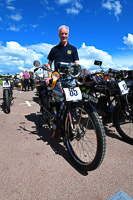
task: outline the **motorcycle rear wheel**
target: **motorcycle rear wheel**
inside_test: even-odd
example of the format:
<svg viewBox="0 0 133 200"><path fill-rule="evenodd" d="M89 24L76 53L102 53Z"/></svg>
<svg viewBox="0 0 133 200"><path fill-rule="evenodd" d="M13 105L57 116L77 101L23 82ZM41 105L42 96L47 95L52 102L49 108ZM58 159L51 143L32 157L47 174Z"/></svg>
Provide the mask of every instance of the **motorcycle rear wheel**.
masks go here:
<svg viewBox="0 0 133 200"><path fill-rule="evenodd" d="M119 134L123 139L125 141L129 143L133 144L133 97L132 97L127 100L129 100L129 104L128 109L130 110L130 114L126 108L124 110L121 105L116 107L114 111L113 117L114 125L116 129Z"/></svg>
<svg viewBox="0 0 133 200"><path fill-rule="evenodd" d="M89 171L93 170L99 167L101 164L104 158L106 150L106 140L104 128L102 123L97 113L98 112L87 110L81 107L75 107L77 108L73 108L71 113L71 118L69 115L66 117L65 126L65 134L66 146L69 153L75 164L79 166L82 170ZM75 132L71 130L73 125L74 129L75 127ZM71 127L71 119L72 118L72 125Z"/></svg>

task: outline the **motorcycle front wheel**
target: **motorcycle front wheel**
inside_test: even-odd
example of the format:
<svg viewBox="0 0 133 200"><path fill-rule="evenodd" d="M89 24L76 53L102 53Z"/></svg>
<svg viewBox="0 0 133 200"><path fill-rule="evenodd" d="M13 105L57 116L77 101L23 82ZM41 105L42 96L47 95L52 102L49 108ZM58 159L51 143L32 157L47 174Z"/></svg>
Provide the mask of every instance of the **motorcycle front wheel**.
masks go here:
<svg viewBox="0 0 133 200"><path fill-rule="evenodd" d="M5 103L7 112L10 113L10 107L11 103L10 99L9 90L6 89L5 92Z"/></svg>
<svg viewBox="0 0 133 200"><path fill-rule="evenodd" d="M77 107L72 109L71 113L68 114L66 118L65 125L65 132L66 146L69 153L71 157L75 163L77 165L83 170L90 171L95 169L99 167L103 160L105 155L106 149L106 142L105 131L102 123L97 113L98 112L86 110L82 107Z"/></svg>
<svg viewBox="0 0 133 200"><path fill-rule="evenodd" d="M128 107L123 108L120 104L120 106L116 106L116 107L113 114L113 119L114 125L116 129L119 134L123 139L125 141L129 143L133 144L133 98L132 96L128 99L129 103Z"/></svg>

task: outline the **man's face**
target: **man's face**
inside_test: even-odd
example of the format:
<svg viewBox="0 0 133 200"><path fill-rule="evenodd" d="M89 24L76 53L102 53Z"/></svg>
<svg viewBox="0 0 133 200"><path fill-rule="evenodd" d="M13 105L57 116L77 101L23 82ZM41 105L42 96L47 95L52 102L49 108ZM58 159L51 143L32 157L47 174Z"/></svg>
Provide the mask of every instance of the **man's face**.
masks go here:
<svg viewBox="0 0 133 200"><path fill-rule="evenodd" d="M60 31L59 35L61 43L64 44L67 42L68 34L68 30L66 28L62 28Z"/></svg>

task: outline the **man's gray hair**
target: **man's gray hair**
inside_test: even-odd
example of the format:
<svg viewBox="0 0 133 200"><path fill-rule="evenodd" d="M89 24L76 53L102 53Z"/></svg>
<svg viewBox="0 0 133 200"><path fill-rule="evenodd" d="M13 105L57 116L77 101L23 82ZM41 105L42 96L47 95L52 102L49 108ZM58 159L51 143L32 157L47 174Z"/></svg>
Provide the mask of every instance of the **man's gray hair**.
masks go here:
<svg viewBox="0 0 133 200"><path fill-rule="evenodd" d="M59 28L59 32L60 34L60 30L63 28L66 28L68 31L68 35L69 33L69 27L65 25L61 25Z"/></svg>

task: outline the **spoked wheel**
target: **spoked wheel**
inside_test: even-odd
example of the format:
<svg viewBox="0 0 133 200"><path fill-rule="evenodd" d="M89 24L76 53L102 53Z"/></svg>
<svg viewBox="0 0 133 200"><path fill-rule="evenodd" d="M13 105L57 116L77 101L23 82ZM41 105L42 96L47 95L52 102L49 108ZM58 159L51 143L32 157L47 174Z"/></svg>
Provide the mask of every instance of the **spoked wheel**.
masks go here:
<svg viewBox="0 0 133 200"><path fill-rule="evenodd" d="M10 113L10 109L11 101L9 94L9 91L7 90L5 90L5 103L7 112Z"/></svg>
<svg viewBox="0 0 133 200"><path fill-rule="evenodd" d="M122 106L116 107L115 111L114 112L114 125L116 129L123 139L123 140L132 144L133 144L133 104L130 100L128 108L123 109Z"/></svg>
<svg viewBox="0 0 133 200"><path fill-rule="evenodd" d="M104 158L106 149L106 141L104 128L102 123L98 115L95 111L88 111L81 107L75 107L77 108L73 108L71 113L66 117L65 128L66 145L67 149L75 163L82 169L88 171L93 170L100 166Z"/></svg>

